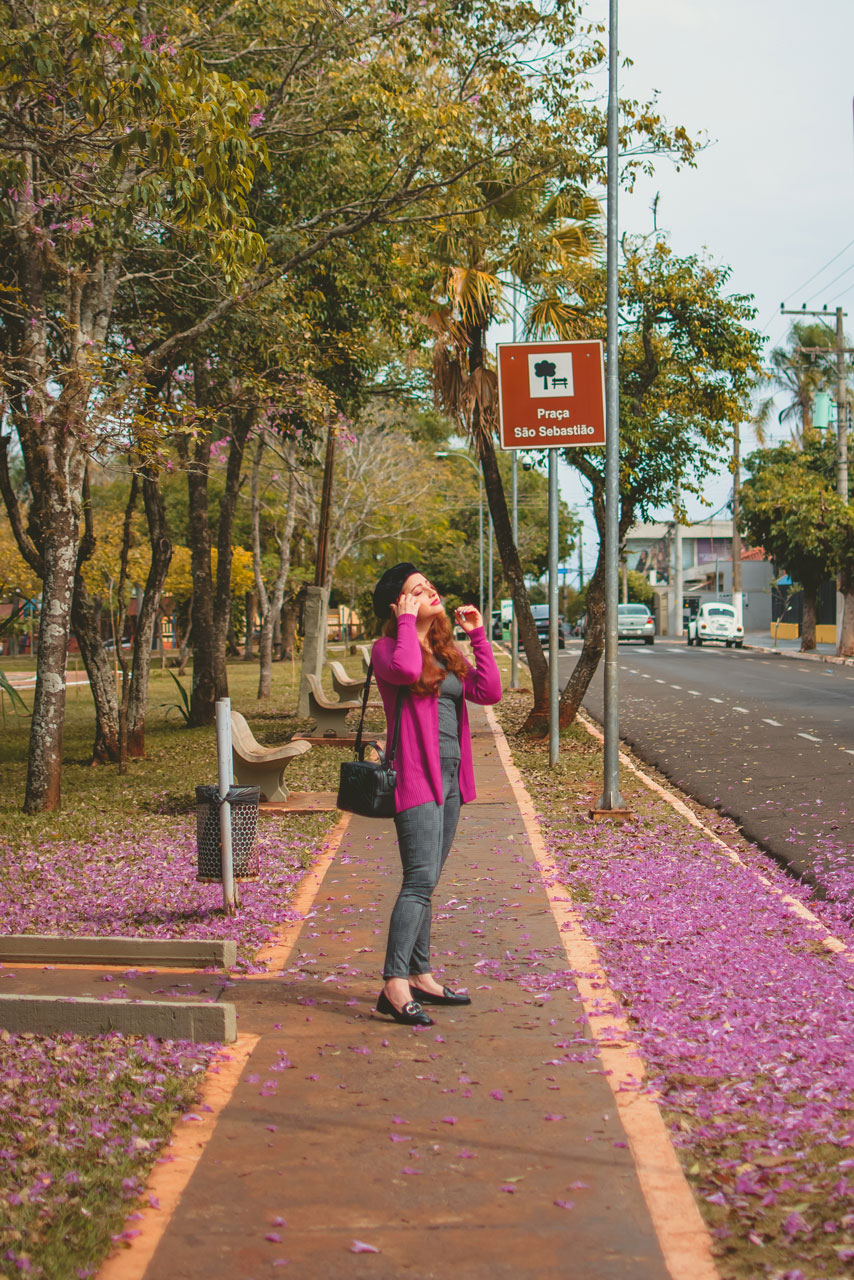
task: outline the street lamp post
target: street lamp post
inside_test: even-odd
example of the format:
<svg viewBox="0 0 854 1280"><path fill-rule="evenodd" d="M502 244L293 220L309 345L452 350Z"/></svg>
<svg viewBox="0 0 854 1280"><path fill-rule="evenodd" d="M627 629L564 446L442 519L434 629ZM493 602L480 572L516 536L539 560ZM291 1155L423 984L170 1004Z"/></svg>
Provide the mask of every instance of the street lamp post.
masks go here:
<svg viewBox="0 0 854 1280"><path fill-rule="evenodd" d="M466 452L443 450L435 452L434 456L443 459L454 457L462 458L477 471L478 477L479 544L479 609L482 617L484 617L484 552L483 503L483 478L481 469ZM487 630L487 635L491 640L491 620L484 619Z"/></svg>
<svg viewBox="0 0 854 1280"><path fill-rule="evenodd" d="M625 817L628 811L619 788L619 735L617 615L618 609L619 505L619 442L618 321L619 286L617 256L619 251L617 206L619 179L619 95L618 72L619 59L617 33L618 0L609 0L609 83L607 121L607 328L606 355L606 414L607 426L606 459L605 613L606 621L604 675L604 786L598 804L591 814L595 819L608 816Z"/></svg>

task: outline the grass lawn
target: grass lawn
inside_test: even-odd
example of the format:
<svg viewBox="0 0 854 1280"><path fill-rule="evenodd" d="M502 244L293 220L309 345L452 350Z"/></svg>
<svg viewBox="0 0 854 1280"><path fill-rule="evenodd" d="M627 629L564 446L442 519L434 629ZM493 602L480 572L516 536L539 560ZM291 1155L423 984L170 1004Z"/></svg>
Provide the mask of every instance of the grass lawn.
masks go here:
<svg viewBox="0 0 854 1280"><path fill-rule="evenodd" d="M107 1036L82 1038L71 1035L49 1038L0 1032L0 1277L6 1280L25 1275L43 1280L67 1280L91 1276L117 1241L133 1238L133 1221L127 1224L128 1211L143 1192L149 1170L179 1117L193 1107L201 1079L215 1052L215 1046Z"/></svg>
<svg viewBox="0 0 854 1280"><path fill-rule="evenodd" d="M242 886L242 910L235 921L222 915L220 886L196 883L195 784L216 782L216 749L214 729L187 729L175 706L181 700L171 674L155 667L152 673L144 759L129 761L127 773L120 775L115 766L90 766L94 721L89 687L69 687L64 756L62 810L31 816L22 813L29 720L8 715L0 749L0 925L7 932L44 932L237 938L240 967L252 969L254 953L289 916L290 898L306 867L310 865L338 817L337 813L263 815L259 822L260 881ZM300 671L287 662L274 665L274 695L262 704L256 698L257 664L235 662L228 667L232 705L246 716L257 739L264 744L280 743L311 722L297 720L294 682ZM286 779L293 790L335 790L342 748L315 748L291 764ZM354 675L361 669L361 659L336 653Z"/></svg>

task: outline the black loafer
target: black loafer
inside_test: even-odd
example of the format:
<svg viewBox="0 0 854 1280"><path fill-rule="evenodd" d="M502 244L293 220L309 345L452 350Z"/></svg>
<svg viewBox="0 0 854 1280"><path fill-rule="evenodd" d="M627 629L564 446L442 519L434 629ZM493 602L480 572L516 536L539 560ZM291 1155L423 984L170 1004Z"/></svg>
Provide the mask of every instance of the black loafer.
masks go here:
<svg viewBox="0 0 854 1280"><path fill-rule="evenodd" d="M418 999L425 1004L440 1005L453 1005L462 1006L471 1004L471 998L466 994L456 992L445 986L441 995L437 995L415 987L418 992Z"/></svg>
<svg viewBox="0 0 854 1280"><path fill-rule="evenodd" d="M389 1015L397 1022L405 1025L416 1026L429 1026L434 1025L433 1021L424 1011L420 1004L416 1000L411 1000L405 1004L401 1010L397 1009L382 991L376 1000L376 1009L378 1013Z"/></svg>

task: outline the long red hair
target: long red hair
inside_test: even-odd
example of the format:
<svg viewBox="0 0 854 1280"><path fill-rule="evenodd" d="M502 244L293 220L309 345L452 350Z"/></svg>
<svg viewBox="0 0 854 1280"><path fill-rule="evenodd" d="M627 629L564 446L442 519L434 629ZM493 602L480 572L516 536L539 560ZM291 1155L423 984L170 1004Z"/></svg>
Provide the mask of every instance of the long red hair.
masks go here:
<svg viewBox="0 0 854 1280"><path fill-rule="evenodd" d="M452 628L447 615L443 612L435 617L422 645L423 663L420 678L409 686L411 692L420 695L437 695L440 686L447 674L453 672L463 681L470 667L455 644ZM397 635L397 619L393 616L383 625L383 635L393 638ZM437 656L446 664L444 669L436 660Z"/></svg>

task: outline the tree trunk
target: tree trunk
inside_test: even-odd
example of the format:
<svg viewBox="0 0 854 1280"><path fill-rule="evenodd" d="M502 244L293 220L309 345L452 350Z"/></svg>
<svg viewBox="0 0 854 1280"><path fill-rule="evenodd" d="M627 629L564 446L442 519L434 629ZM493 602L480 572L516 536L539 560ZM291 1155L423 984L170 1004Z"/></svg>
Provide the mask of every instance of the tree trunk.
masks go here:
<svg viewBox="0 0 854 1280"><path fill-rule="evenodd" d="M89 593L82 576L79 572L76 577L72 606L72 624L87 674L95 707L96 723L92 757L92 764L117 763L119 758L119 720L115 673L100 635L99 610Z"/></svg>
<svg viewBox="0 0 854 1280"><path fill-rule="evenodd" d="M193 654L193 668L189 723L193 727L213 724L215 719L215 701L220 695L216 685L214 655L214 596L211 569L211 543L207 499L208 470L210 458L210 435L196 442L192 463L187 467L188 499L188 535L190 546L193 589L191 639Z"/></svg>
<svg viewBox="0 0 854 1280"><path fill-rule="evenodd" d="M67 655L78 550L77 516L70 502L60 501L68 494L59 494L57 485L46 504L40 540L44 570L38 639L36 684L32 717L24 809L28 814L59 809L61 804L61 774L66 688Z"/></svg>
<svg viewBox="0 0 854 1280"><path fill-rule="evenodd" d="M815 585L808 586L803 584L802 594L803 598L801 634L801 652L815 651L816 646L817 589Z"/></svg>
<svg viewBox="0 0 854 1280"><path fill-rule="evenodd" d="M513 602L518 625L518 632L529 666L534 694L534 704L520 732L543 737L548 731L548 664L536 629L516 545L513 540L512 527L492 439L486 436L481 442L481 459L485 488L503 570ZM489 635L492 619L484 619Z"/></svg>
<svg viewBox="0 0 854 1280"><path fill-rule="evenodd" d="M254 658L253 648L253 636L257 605L257 598L254 592L246 591L245 596L245 622L244 637L243 660L250 663Z"/></svg>
<svg viewBox="0 0 854 1280"><path fill-rule="evenodd" d="M251 488L251 509L253 552L253 567L261 621L259 643L259 681L257 695L258 699L269 697L272 691L272 673L274 626L280 615L290 570L291 544L296 518L296 471L294 466L290 469L286 517L284 527L278 536L279 564L272 592L268 591L262 575L261 558L261 539L260 466L265 443L265 434L263 430L259 433L252 471Z"/></svg>
<svg viewBox="0 0 854 1280"><path fill-rule="evenodd" d="M127 753L130 758L142 758L145 753L145 725L154 630L159 618L162 593L172 556L172 544L162 497L156 476L150 471L144 470L142 490L151 546L151 560L143 597L138 612L136 633L134 639L132 676L127 713Z"/></svg>
<svg viewBox="0 0 854 1280"><path fill-rule="evenodd" d="M513 602L518 625L518 635L526 654L533 687L534 703L520 732L540 737L548 733L548 664L534 623L517 549L513 539L512 528L490 428L481 418L479 403L474 404L468 429L479 454L490 513L503 570ZM483 367L483 341L486 321L467 326L469 376ZM492 618L484 618L487 635L491 639Z"/></svg>
<svg viewBox="0 0 854 1280"><path fill-rule="evenodd" d="M837 619L837 656L854 657L854 562L844 565L839 574L838 586L843 598L842 617Z"/></svg>
<svg viewBox="0 0 854 1280"><path fill-rule="evenodd" d="M605 602L604 597L605 555L603 539L600 543L595 570L588 583L586 600L587 624L581 653L570 677L561 694L559 706L559 726L564 728L571 724L575 717L604 652L605 636Z"/></svg>
<svg viewBox="0 0 854 1280"><path fill-rule="evenodd" d="M238 644L237 633L234 625L233 614L230 606L232 601L229 601L228 622L226 632L226 640L225 644L226 658L235 658L239 656L241 652Z"/></svg>
<svg viewBox="0 0 854 1280"><path fill-rule="evenodd" d="M295 646L299 609L298 596L292 595L284 602L281 615L282 619L281 634L281 660L293 660L295 653Z"/></svg>
<svg viewBox="0 0 854 1280"><path fill-rule="evenodd" d="M246 442L257 418L257 410L254 404L242 410L233 410L231 417L231 441L228 457L225 488L221 500L217 535L218 555L214 602L214 678L217 698L228 696L226 649L231 616L231 594L232 540L235 512L241 484L241 476Z"/></svg>
<svg viewBox="0 0 854 1280"><path fill-rule="evenodd" d="M117 591L118 617L114 630L115 654L122 673L119 709L119 749L118 772L122 775L127 769L127 734L131 676L131 665L123 651L122 645L127 617L127 580L132 521L139 489L139 475L133 469L130 490L123 523L123 532L120 555L120 573Z"/></svg>
<svg viewBox="0 0 854 1280"><path fill-rule="evenodd" d="M574 719L602 657L605 645L605 535L606 513L603 475L580 457L574 460L574 464L589 482L592 493L592 506L600 540L595 571L587 585L587 625L581 653L570 677L562 692L559 704L559 726L566 728ZM618 546L622 547L628 530L634 523L638 494L622 492L620 501L618 532Z"/></svg>

